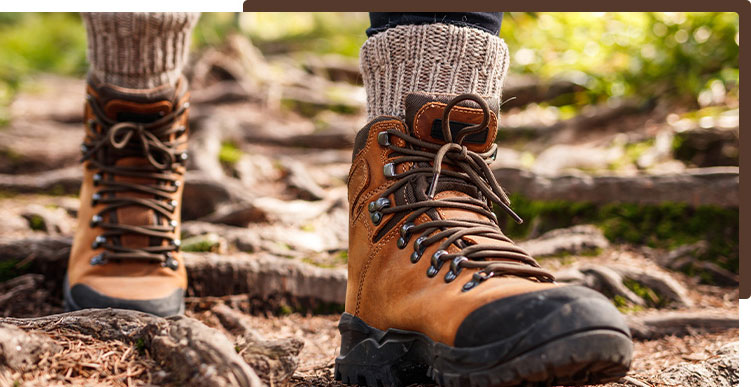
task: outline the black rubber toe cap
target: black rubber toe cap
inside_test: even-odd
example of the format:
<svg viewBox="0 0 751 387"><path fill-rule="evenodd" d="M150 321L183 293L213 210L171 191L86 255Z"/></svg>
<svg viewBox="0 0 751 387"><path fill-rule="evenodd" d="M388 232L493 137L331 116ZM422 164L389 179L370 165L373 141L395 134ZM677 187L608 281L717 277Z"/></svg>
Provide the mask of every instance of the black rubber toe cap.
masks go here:
<svg viewBox="0 0 751 387"><path fill-rule="evenodd" d="M608 329L622 332L626 335L630 335L625 320L609 300L596 291L580 286L562 286L554 288L499 299L483 306L474 311L462 322L455 337L454 347L475 347L506 340L513 342L513 346L519 348L529 348L573 333L597 329Z"/></svg>
<svg viewBox="0 0 751 387"><path fill-rule="evenodd" d="M111 308L135 310L164 317L183 313L184 309L184 291L181 289L176 289L173 293L166 297L157 299L145 300L131 300L115 298L104 295L86 285L80 284L76 284L71 288L65 287L65 300L68 307L73 310L93 308Z"/></svg>

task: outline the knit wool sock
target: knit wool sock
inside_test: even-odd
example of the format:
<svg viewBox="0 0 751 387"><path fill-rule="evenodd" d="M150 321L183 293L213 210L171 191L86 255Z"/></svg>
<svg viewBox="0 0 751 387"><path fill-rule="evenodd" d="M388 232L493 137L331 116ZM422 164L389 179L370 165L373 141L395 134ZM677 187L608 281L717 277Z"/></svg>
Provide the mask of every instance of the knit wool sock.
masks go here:
<svg viewBox="0 0 751 387"><path fill-rule="evenodd" d="M166 84L174 85L180 76L188 56L191 32L201 14L195 13L83 13L88 39L88 57L90 64L90 75L98 81L128 88L144 89Z"/></svg>
<svg viewBox="0 0 751 387"><path fill-rule="evenodd" d="M382 115L404 117L404 96L411 92L457 93L475 93L486 96L500 96L509 61L508 50L503 39L475 28L443 24L397 26L372 36L366 40L360 52L360 67L367 95L367 111L369 119Z"/></svg>

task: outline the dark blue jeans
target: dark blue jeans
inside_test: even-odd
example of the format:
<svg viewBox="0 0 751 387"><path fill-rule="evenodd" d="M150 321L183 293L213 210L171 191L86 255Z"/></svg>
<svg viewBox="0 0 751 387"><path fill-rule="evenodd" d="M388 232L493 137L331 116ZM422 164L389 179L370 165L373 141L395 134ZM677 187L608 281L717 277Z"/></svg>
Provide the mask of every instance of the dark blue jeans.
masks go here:
<svg viewBox="0 0 751 387"><path fill-rule="evenodd" d="M401 25L444 23L476 28L490 33L494 35L498 35L502 20L503 12L470 12L464 13L456 12L450 13L402 12L371 12L370 15L371 26L365 31L368 37L396 26Z"/></svg>

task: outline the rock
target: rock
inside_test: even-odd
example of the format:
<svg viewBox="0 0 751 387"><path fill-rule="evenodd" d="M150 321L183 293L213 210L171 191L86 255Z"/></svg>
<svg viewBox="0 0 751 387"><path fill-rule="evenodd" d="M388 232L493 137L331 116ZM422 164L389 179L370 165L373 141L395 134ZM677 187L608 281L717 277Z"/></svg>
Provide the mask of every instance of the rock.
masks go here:
<svg viewBox="0 0 751 387"><path fill-rule="evenodd" d="M642 268L623 265L613 265L612 268L624 278L633 280L652 290L671 306L677 308L693 307L693 301L689 298L687 289L678 281L665 272L657 270L645 270Z"/></svg>
<svg viewBox="0 0 751 387"><path fill-rule="evenodd" d="M288 259L280 258L267 254L253 254L237 253L229 255L186 253L185 258L190 284L189 294L200 297L211 296L220 296L232 294L246 294L266 299L273 295L281 295L343 305L345 299L347 274L346 269L326 269Z"/></svg>
<svg viewBox="0 0 751 387"><path fill-rule="evenodd" d="M184 220L194 220L208 215L216 211L222 205L230 203L251 203L253 198L242 185L238 180L228 178L221 180L217 180L198 172L189 171L186 175L183 196L182 216Z"/></svg>
<svg viewBox="0 0 751 387"><path fill-rule="evenodd" d="M317 267L309 264L264 253L234 253L226 255L185 252L184 256L189 278L189 293L193 296L221 296L235 294L246 294L263 298L277 295L343 305L345 299L347 275L346 269L333 269ZM70 250L71 239L51 236L35 236L23 239L0 237L0 262L8 261L13 262L24 261L29 264L28 271L43 274L47 280L59 285L61 283Z"/></svg>
<svg viewBox="0 0 751 387"><path fill-rule="evenodd" d="M70 78L49 74L42 74L35 77L23 88L15 95L9 108L11 116L11 121L27 122L52 121L60 123L66 123L77 124L78 134L82 136L83 111L82 107L84 102L85 92L85 80L81 78ZM79 142L82 137L76 138Z"/></svg>
<svg viewBox="0 0 751 387"><path fill-rule="evenodd" d="M676 135L678 146L673 149L673 155L676 159L684 161L698 167L709 167L718 166L739 165L739 130L738 126L727 128L713 126L705 128L700 127L678 128Z"/></svg>
<svg viewBox="0 0 751 387"><path fill-rule="evenodd" d="M285 381L292 376L299 364L298 357L305 343L298 338L292 337L275 340L266 340L254 331L243 314L222 303L214 306L210 310L218 317L223 327L238 337L235 341L235 347L243 358L255 371L264 383L272 386Z"/></svg>
<svg viewBox="0 0 751 387"><path fill-rule="evenodd" d="M46 353L59 351L62 348L50 338L44 335L36 333L28 333L11 324L4 323L0 323L0 368L7 367L13 370L20 371L34 367L39 359Z"/></svg>
<svg viewBox="0 0 751 387"><path fill-rule="evenodd" d="M623 157L624 151L622 147L600 148L582 145L571 145L560 144L549 147L537 156L531 170L533 172L541 175L552 176L557 175L566 170L573 169L602 170L606 170L608 166Z"/></svg>
<svg viewBox="0 0 751 387"><path fill-rule="evenodd" d="M663 312L637 316L630 315L626 317L633 338L641 340L651 340L666 336L681 336L691 334L719 332L731 329L738 329L739 325L738 315L722 311L703 310L698 312L693 311L683 312Z"/></svg>
<svg viewBox="0 0 751 387"><path fill-rule="evenodd" d="M496 178L508 192L519 194L531 200L561 200L573 202L589 202L597 204L608 204L616 202L647 204L658 204L666 202L685 203L692 206L713 205L724 207L737 207L739 203L739 167L714 167L712 168L690 169L680 174L669 174L657 175L641 174L634 176L591 176L579 175L543 176L519 169L507 168L495 168L493 171Z"/></svg>
<svg viewBox="0 0 751 387"><path fill-rule="evenodd" d="M45 315L54 313L58 313L62 311L61 300L58 293L61 285L40 274L24 274L4 282L0 282L0 317L7 317L11 316L18 317Z"/></svg>
<svg viewBox="0 0 751 387"><path fill-rule="evenodd" d="M193 236L182 240L181 249L186 252L210 252L220 254L226 253L228 248L226 240L215 233L209 233Z"/></svg>
<svg viewBox="0 0 751 387"><path fill-rule="evenodd" d="M651 167L661 162L664 162L672 159L673 145L674 135L672 130L662 130L655 135L654 145L641 154L636 161L637 167L644 169Z"/></svg>
<svg viewBox="0 0 751 387"><path fill-rule="evenodd" d="M623 278L620 274L608 267L596 265L588 265L578 270L585 275L585 281L582 285L592 288L612 298L620 296L629 302L636 305L642 306L646 305L645 300L640 297L623 284Z"/></svg>
<svg viewBox="0 0 751 387"><path fill-rule="evenodd" d="M82 176L82 171L80 166L75 166L61 169L55 169L32 174L0 174L0 190L8 192L19 193L51 193L60 195L65 194L76 194L80 188Z"/></svg>
<svg viewBox="0 0 751 387"><path fill-rule="evenodd" d="M504 95L509 99L503 103L503 108L508 109L516 107L521 107L531 103L548 101L562 95L584 90L583 86L570 80L564 79L551 80L550 82L543 82L539 79L531 76L521 75L510 75L506 81L504 88Z"/></svg>
<svg viewBox="0 0 751 387"><path fill-rule="evenodd" d="M26 319L6 318L0 319L0 326L11 325L27 330L44 331L52 334L56 331L63 330L72 331L104 341L116 340L145 346L151 356L169 372L171 381L179 385L212 386L262 386L262 383L254 372L236 352L231 342L220 332L206 326L197 320L183 316L174 316L165 319L148 314L134 311L106 309L98 310L91 309L43 317Z"/></svg>
<svg viewBox="0 0 751 387"><path fill-rule="evenodd" d="M586 286L596 290L611 298L620 297L635 305L643 306L684 308L693 306L693 302L688 296L688 292L681 284L666 273L654 270L645 270L641 268L622 265L601 265L585 264L578 267L570 268L556 274L557 281ZM626 280L635 281L646 293L640 296L633 290L626 286Z"/></svg>
<svg viewBox="0 0 751 387"><path fill-rule="evenodd" d="M739 282L739 276L731 271L727 270L712 262L699 260L695 257L705 254L709 246L706 241L700 241L696 243L680 246L664 255L657 258L659 264L672 270L687 270L691 269L710 276L713 283L726 286L736 286Z"/></svg>
<svg viewBox="0 0 751 387"><path fill-rule="evenodd" d="M227 203L219 206L216 211L200 219L200 221L211 223L216 223L239 227L247 227L250 223L266 222L270 219L267 213L256 205L252 203Z"/></svg>
<svg viewBox="0 0 751 387"><path fill-rule="evenodd" d="M695 386L704 386L731 387L739 385L739 342L735 342L724 345L711 356L705 360L698 363L683 362L663 370L660 374L659 378L665 385L690 387Z"/></svg>
<svg viewBox="0 0 751 387"><path fill-rule="evenodd" d="M326 193L315 181L303 164L290 158L286 158L282 160L282 164L286 172L286 179L287 184L296 194L299 199L306 200L321 200L326 197Z"/></svg>
<svg viewBox="0 0 751 387"><path fill-rule="evenodd" d="M39 231L44 231L51 234L71 235L72 231L72 225L74 221L69 215L65 209L61 208L51 208L34 204L27 206L24 212L21 216L27 220L31 229Z"/></svg>
<svg viewBox="0 0 751 387"><path fill-rule="evenodd" d="M600 229L592 225L579 225L568 228L552 230L534 239L521 242L518 245L528 251L532 256L537 257L550 256L564 254L579 254L603 249L608 247L609 243Z"/></svg>

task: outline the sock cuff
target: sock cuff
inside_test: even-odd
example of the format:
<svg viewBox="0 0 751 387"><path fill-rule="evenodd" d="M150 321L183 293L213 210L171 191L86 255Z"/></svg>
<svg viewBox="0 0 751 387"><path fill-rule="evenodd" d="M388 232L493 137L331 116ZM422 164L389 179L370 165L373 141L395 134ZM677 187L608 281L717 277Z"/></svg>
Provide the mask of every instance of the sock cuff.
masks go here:
<svg viewBox="0 0 751 387"><path fill-rule="evenodd" d="M396 26L372 36L366 40L360 51L360 67L368 99L367 110L369 119L382 115L404 116L404 96L410 92L463 93L469 92L483 95L500 97L509 62L508 50L504 41L499 37L475 28L440 23L434 24Z"/></svg>
<svg viewBox="0 0 751 387"><path fill-rule="evenodd" d="M130 88L152 88L160 85L177 83L188 57L191 32L201 14L195 13L83 13L88 39L88 57L90 64L90 72L93 77L103 82Z"/></svg>

